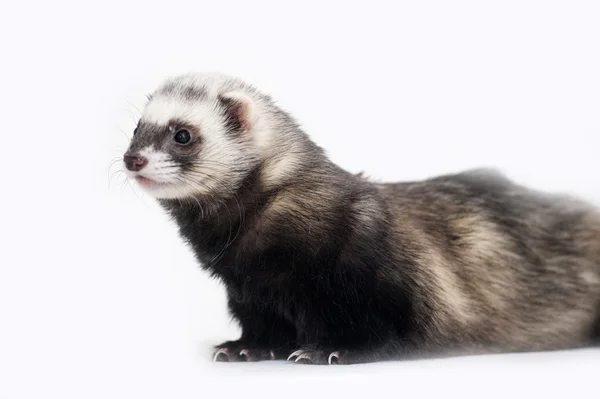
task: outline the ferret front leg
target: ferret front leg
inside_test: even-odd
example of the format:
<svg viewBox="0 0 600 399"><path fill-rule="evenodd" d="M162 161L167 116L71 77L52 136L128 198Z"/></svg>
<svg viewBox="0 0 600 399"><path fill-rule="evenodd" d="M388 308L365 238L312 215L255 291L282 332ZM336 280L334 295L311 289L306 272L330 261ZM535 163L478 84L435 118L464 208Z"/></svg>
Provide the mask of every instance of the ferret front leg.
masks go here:
<svg viewBox="0 0 600 399"><path fill-rule="evenodd" d="M286 359L296 343L296 332L294 327L282 318L272 313L264 313L253 311L252 307L230 302L230 309L233 317L239 321L243 332L239 340L228 341L216 346L212 360L222 362L249 361L256 361Z"/></svg>
<svg viewBox="0 0 600 399"><path fill-rule="evenodd" d="M374 315L371 309L358 303L347 308L341 306L340 302L334 301L332 307L310 307L316 310L315 314L306 313L301 316L296 327L299 334L297 340L299 344L295 351L291 353L287 360L298 363L313 364L351 364L372 362L396 358L402 351L395 338L394 327L385 323ZM321 304L327 303L323 300Z"/></svg>

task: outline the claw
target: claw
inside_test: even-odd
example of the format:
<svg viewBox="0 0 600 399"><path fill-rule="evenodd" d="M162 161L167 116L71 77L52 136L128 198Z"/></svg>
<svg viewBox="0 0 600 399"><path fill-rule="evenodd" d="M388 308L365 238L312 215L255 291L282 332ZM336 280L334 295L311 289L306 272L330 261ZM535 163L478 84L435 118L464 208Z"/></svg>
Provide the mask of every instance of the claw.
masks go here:
<svg viewBox="0 0 600 399"><path fill-rule="evenodd" d="M239 352L239 356L242 356L247 358L248 360L249 356L248 349L244 349Z"/></svg>
<svg viewBox="0 0 600 399"><path fill-rule="evenodd" d="M275 358L275 354L273 350L270 351L270 356L271 360L274 360Z"/></svg>
<svg viewBox="0 0 600 399"><path fill-rule="evenodd" d="M300 350L298 350L294 352L286 359L289 361L294 359L292 358L297 358L294 360L297 364L300 360L305 359L309 361L312 362L312 358L310 352L311 351Z"/></svg>
<svg viewBox="0 0 600 399"><path fill-rule="evenodd" d="M221 355L225 357L228 361L229 360L229 356L227 348L220 348L215 354L213 358L213 360L214 362L221 361L223 360L219 360L219 359Z"/></svg>
<svg viewBox="0 0 600 399"><path fill-rule="evenodd" d="M306 359L312 362L312 359L309 353L307 352L303 352L296 358L295 362L297 363L302 359Z"/></svg>
<svg viewBox="0 0 600 399"><path fill-rule="evenodd" d="M302 350L298 350L289 355L290 356L286 359L289 361L293 359L291 358L297 357L303 354L303 352Z"/></svg>
<svg viewBox="0 0 600 399"><path fill-rule="evenodd" d="M336 352L332 352L329 356L328 360L328 364L338 364L339 360L339 353L337 350Z"/></svg>

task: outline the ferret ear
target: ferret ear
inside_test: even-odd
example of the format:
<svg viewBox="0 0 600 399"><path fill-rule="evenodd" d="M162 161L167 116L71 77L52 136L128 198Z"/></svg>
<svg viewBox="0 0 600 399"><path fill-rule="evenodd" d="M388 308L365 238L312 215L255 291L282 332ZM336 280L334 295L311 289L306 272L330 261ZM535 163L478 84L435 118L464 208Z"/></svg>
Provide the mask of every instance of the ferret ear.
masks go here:
<svg viewBox="0 0 600 399"><path fill-rule="evenodd" d="M229 130L237 132L242 131L247 131L253 128L255 117L255 106L253 100L243 92L232 91L219 95L219 99L224 107L225 111L226 125Z"/></svg>

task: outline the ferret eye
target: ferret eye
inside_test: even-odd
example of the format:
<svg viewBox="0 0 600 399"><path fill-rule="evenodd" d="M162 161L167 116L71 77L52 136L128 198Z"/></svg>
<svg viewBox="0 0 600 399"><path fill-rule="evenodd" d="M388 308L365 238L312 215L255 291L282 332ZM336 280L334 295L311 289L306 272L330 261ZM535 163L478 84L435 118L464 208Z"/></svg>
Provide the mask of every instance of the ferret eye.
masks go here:
<svg viewBox="0 0 600 399"><path fill-rule="evenodd" d="M177 131L174 138L177 143L182 144L187 144L189 143L191 139L191 135L189 131L184 129L180 129L182 130Z"/></svg>
<svg viewBox="0 0 600 399"><path fill-rule="evenodd" d="M138 128L136 127L133 132L134 137L137 133L138 131Z"/></svg>

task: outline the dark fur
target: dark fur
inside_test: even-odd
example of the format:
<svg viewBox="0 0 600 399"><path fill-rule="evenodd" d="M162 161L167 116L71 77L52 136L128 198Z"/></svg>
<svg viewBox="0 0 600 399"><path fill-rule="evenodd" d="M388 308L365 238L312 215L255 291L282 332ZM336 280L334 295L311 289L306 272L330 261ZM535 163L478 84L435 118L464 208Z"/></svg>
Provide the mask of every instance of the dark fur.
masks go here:
<svg viewBox="0 0 600 399"><path fill-rule="evenodd" d="M238 341L222 343L218 360L262 360L287 357L294 349L306 350L304 361L317 364L327 363L330 352L339 352L337 363L353 363L431 355L560 349L587 345L600 335L600 217L595 209L574 199L545 195L516 185L491 170L477 170L418 182L378 184L338 168L298 129L289 116L274 107L273 111L302 143L302 163L277 184L265 185L261 178L269 165L266 160L245 171L246 179L229 195L219 198L195 198L191 200L159 200L178 225L202 266L226 284L231 314L242 326L242 336ZM228 119L231 129L240 129L236 120Z"/></svg>

